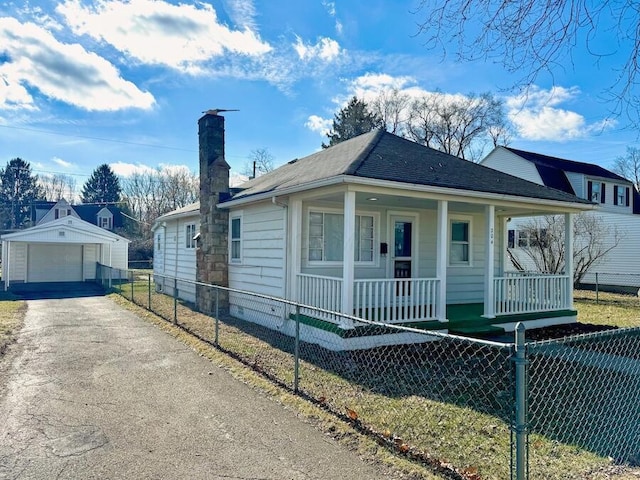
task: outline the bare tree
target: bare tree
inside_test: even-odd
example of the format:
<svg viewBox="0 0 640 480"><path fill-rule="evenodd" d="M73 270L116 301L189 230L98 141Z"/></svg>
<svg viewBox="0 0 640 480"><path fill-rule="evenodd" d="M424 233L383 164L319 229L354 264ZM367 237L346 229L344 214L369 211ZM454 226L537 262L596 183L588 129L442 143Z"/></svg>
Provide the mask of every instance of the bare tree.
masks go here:
<svg viewBox="0 0 640 480"><path fill-rule="evenodd" d="M607 75L614 71L610 86L602 93L610 102L613 115L625 113L633 125L640 123L640 95L637 94L640 50L639 14L636 2L608 0L595 1L587 0L527 0L515 2L483 0L421 0L416 11L424 20L419 23L419 31L426 39L427 48L441 50L443 57L452 52L458 61L501 62L507 71L521 75L514 86L525 90L545 73L553 80L555 70L570 68L574 56L586 53L594 58L594 65L615 55L622 59L613 67L607 67Z"/></svg>
<svg viewBox="0 0 640 480"><path fill-rule="evenodd" d="M48 201L57 201L64 198L73 204L76 199L77 195L76 189L77 185L76 179L71 176L63 174L55 174L51 175L42 175L37 178L44 197Z"/></svg>
<svg viewBox="0 0 640 480"><path fill-rule="evenodd" d="M380 118L387 131L400 136L405 136L406 129L411 105L411 97L407 93L403 92L396 88L382 90L371 103L371 110L373 114Z"/></svg>
<svg viewBox="0 0 640 480"><path fill-rule="evenodd" d="M151 238L151 227L156 218L165 213L183 207L196 201L199 197L199 177L184 167L176 168L166 168L140 173L121 179L123 196L130 210L131 214L137 221L140 227L140 233L143 238Z"/></svg>
<svg viewBox="0 0 640 480"><path fill-rule="evenodd" d="M446 95L440 92L426 94L413 102L407 126L408 137L416 142L471 161L479 161L482 157L486 147L490 142L495 146L501 141L508 142L508 130L502 102L490 93L480 95L470 94L466 96L458 95Z"/></svg>
<svg viewBox="0 0 640 480"><path fill-rule="evenodd" d="M640 149L633 147L627 147L626 155L618 157L614 162L613 171L633 182L637 191L640 191Z"/></svg>
<svg viewBox="0 0 640 480"><path fill-rule="evenodd" d="M564 236L564 216L550 215L541 217L534 217L523 225L519 231L520 236L518 246L531 260L538 271L554 274L561 273L564 269L566 254ZM615 248L619 245L624 235L615 227L611 228L605 224L600 216L590 213L580 213L574 217L574 232L573 255L574 270L573 275L574 285L579 285L589 269L599 263Z"/></svg>
<svg viewBox="0 0 640 480"><path fill-rule="evenodd" d="M242 173L248 177L251 178L258 176L271 171L274 169L274 158L267 148L260 148L251 151L248 162L245 165Z"/></svg>

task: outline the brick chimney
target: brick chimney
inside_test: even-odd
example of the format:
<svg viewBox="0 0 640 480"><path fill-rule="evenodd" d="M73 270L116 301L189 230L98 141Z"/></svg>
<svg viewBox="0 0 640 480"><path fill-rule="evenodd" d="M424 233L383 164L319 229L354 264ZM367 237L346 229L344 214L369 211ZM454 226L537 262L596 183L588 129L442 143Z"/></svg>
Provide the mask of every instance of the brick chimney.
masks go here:
<svg viewBox="0 0 640 480"><path fill-rule="evenodd" d="M229 192L229 166L225 160L225 150L224 117L218 114L218 110L209 110L198 120L199 132L200 206L200 235L197 256L196 278L198 282L228 287L228 227L229 218L228 211L217 209L218 203L226 198ZM214 313L216 293L209 288L198 286L196 290L196 303L199 310L206 313ZM226 311L228 307L227 295L219 295L221 310Z"/></svg>

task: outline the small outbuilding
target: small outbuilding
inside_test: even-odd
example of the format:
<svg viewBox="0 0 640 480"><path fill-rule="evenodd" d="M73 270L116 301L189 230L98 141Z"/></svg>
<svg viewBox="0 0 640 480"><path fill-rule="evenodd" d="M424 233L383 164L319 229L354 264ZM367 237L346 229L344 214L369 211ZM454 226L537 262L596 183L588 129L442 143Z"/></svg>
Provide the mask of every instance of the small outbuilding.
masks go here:
<svg viewBox="0 0 640 480"><path fill-rule="evenodd" d="M24 230L2 235L2 277L5 291L18 284L61 282L82 282L95 280L97 263L126 270L128 263L128 248L129 240L108 230L92 224L72 215L66 215Z"/></svg>

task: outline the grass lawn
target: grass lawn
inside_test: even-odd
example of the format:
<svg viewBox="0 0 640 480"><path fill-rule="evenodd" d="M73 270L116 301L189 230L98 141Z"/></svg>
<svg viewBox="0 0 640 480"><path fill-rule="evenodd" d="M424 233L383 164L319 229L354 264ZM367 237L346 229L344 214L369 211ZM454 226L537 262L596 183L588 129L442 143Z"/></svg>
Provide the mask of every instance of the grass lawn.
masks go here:
<svg viewBox="0 0 640 480"><path fill-rule="evenodd" d="M301 344L300 391L324 410L348 421L355 427L373 434L379 444L390 445L401 458L417 458L435 470L446 469L462 478L509 479L510 435L508 415L504 415L504 397L510 395L509 387L502 385L501 361L498 354L488 352L451 351L452 344L435 342L413 350L395 347L366 351L366 355L348 355L334 358L325 350L310 344ZM218 323L219 349L240 360L254 371L290 388L293 377L292 338L249 322L227 319ZM616 464L609 458L532 433L529 447L536 450L530 462L530 479L640 479L640 469ZM580 322L620 326L640 326L640 303L636 297L600 293L599 304L595 302L595 293L578 291L575 296ZM178 325L207 342L212 342L214 337L214 319L191 310L189 306L177 302ZM152 310L168 320L173 321L174 307L173 298L151 292ZM147 283L141 282L133 288L135 302L148 308ZM472 361L472 369L462 365L460 353ZM433 474L413 472L413 478L425 478ZM131 286L126 286L121 293L131 298ZM496 373L487 378L487 369L496 369ZM503 414L491 414L492 409L503 410Z"/></svg>
<svg viewBox="0 0 640 480"><path fill-rule="evenodd" d="M6 346L14 340L15 334L21 327L23 322L24 314L26 310L26 303L16 299L16 297L10 294L2 292L0 295L0 356L4 352Z"/></svg>
<svg viewBox="0 0 640 480"><path fill-rule="evenodd" d="M597 301L595 292L586 290L576 290L574 294L575 307L578 312L578 322L600 325L610 325L623 328L640 326L640 297L633 295L625 295L599 292Z"/></svg>

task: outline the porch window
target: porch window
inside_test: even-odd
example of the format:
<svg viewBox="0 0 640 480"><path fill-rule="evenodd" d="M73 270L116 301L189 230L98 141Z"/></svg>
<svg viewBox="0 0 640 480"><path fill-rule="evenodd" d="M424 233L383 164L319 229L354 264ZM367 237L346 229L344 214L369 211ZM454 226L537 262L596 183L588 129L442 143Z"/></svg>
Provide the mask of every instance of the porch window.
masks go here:
<svg viewBox="0 0 640 480"><path fill-rule="evenodd" d="M451 265L470 265L470 222L465 220L453 220L451 223L451 237L449 259Z"/></svg>
<svg viewBox="0 0 640 480"><path fill-rule="evenodd" d="M195 248L196 244L195 236L196 234L196 226L193 222L193 224L187 224L185 227L185 245L187 249L190 249Z"/></svg>
<svg viewBox="0 0 640 480"><path fill-rule="evenodd" d="M235 263L239 263L241 260L241 217L235 217L230 220L231 225L230 232L231 239L230 240L230 258L231 262Z"/></svg>
<svg viewBox="0 0 640 480"><path fill-rule="evenodd" d="M341 262L343 258L344 228L344 214L337 213L309 211L309 233L308 258L310 262ZM370 215L355 215L355 227L354 258L356 262L370 263L374 261L374 217Z"/></svg>

